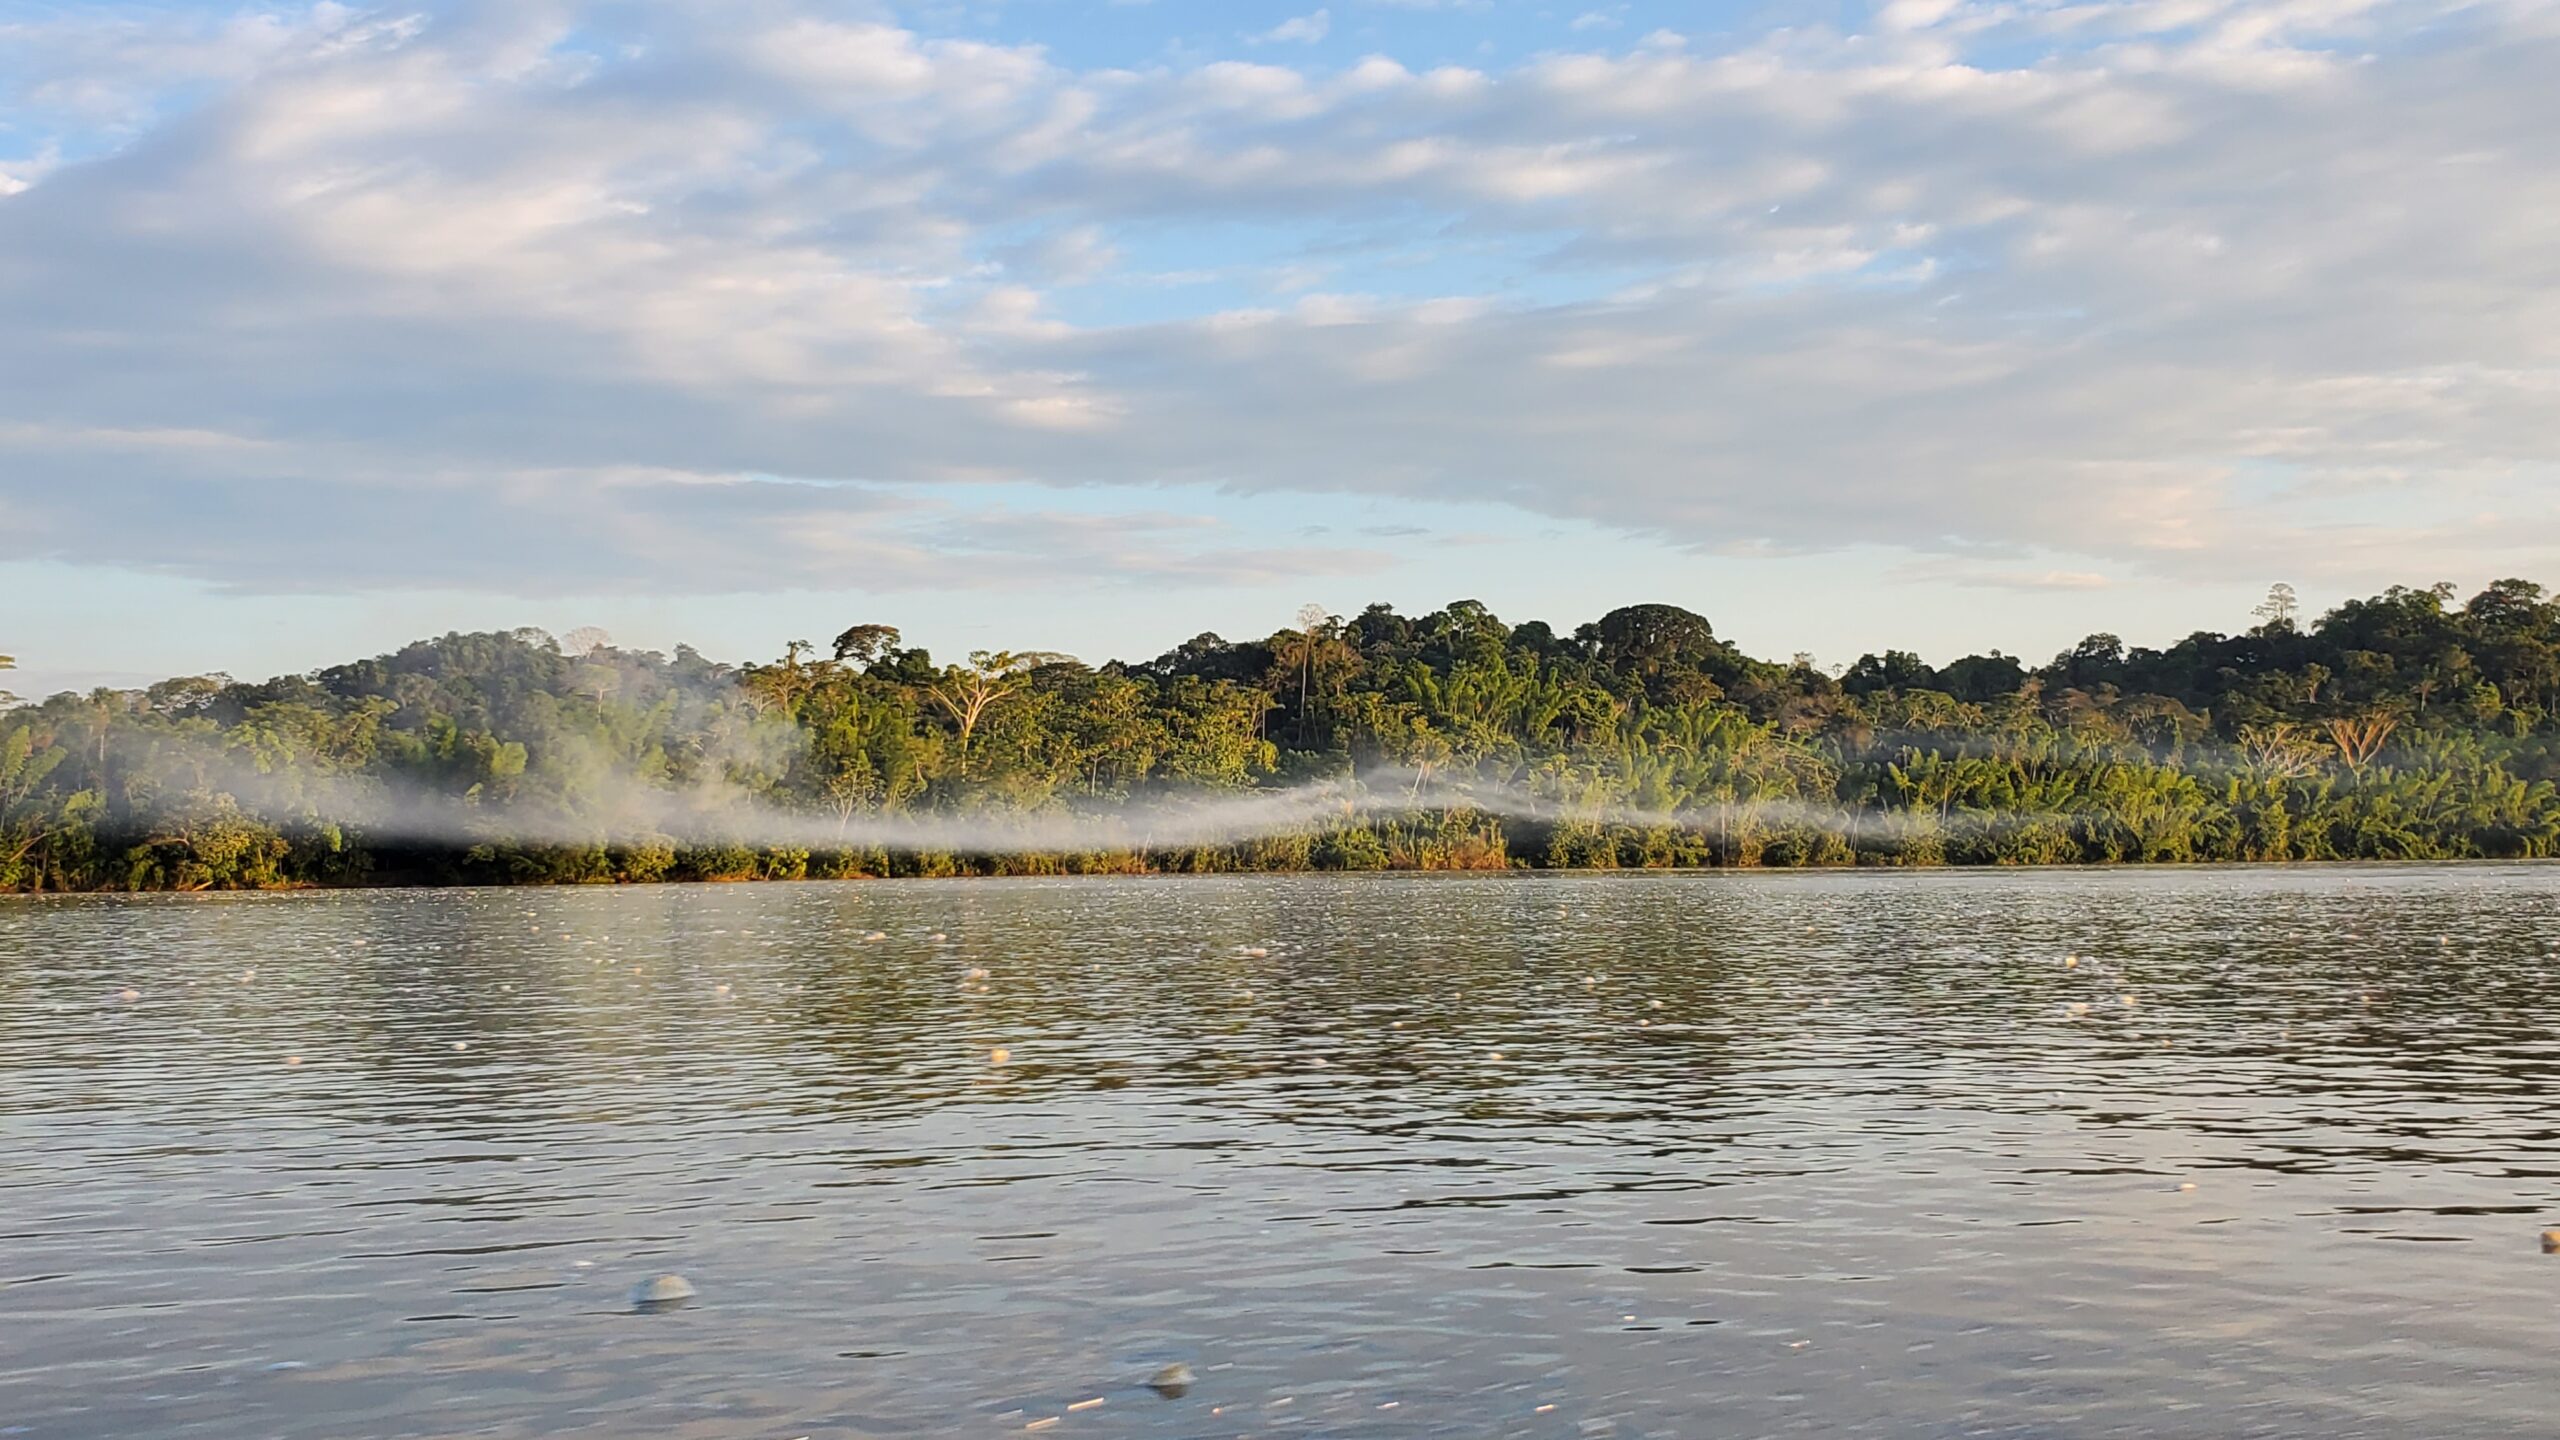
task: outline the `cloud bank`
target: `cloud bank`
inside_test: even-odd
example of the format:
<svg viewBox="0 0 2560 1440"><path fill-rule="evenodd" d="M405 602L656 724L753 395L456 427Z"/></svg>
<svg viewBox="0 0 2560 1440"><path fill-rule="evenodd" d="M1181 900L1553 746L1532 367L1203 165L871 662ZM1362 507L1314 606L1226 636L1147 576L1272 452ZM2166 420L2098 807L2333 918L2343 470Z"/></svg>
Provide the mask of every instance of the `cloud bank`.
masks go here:
<svg viewBox="0 0 2560 1440"><path fill-rule="evenodd" d="M2079 587L2124 577L2405 579L2560 558L2560 166L2560 12L2545 4L2427 0L1889 0L1853 28L1630 38L1592 24L1564 51L1489 70L1327 62L1311 46L1237 43L1241 58L1079 69L1035 46L950 38L793 0L497 0L393 10L105 11L0 29L0 556L146 568L252 591L457 586L525 593L1209 577L1360 570L1371 551L1271 548L1217 518L1224 492L1485 500L1724 554L1892 546L1928 573ZM1162 503L1129 514L985 500L988 482L1155 488ZM1318 40L1344 17L1323 10L1257 40Z"/></svg>

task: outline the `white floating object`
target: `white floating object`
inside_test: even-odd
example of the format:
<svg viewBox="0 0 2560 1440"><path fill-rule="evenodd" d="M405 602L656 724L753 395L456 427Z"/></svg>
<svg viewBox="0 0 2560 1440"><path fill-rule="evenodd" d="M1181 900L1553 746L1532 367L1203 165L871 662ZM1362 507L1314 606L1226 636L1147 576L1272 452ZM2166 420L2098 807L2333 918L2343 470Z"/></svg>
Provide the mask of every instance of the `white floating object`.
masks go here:
<svg viewBox="0 0 2560 1440"><path fill-rule="evenodd" d="M670 1273L657 1276L641 1282L632 1291L632 1303L639 1309L657 1309L680 1305L694 1298L697 1292L694 1286L682 1276Z"/></svg>

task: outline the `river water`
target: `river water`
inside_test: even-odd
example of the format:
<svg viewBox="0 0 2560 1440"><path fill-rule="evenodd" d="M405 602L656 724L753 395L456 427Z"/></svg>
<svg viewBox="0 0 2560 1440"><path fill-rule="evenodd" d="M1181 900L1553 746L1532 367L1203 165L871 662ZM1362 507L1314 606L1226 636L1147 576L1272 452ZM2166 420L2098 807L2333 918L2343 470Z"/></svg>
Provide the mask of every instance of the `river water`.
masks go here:
<svg viewBox="0 0 2560 1440"><path fill-rule="evenodd" d="M1679 1436L2500 1436L2560 1434L2560 1260L2537 1247L2560 1204L2560 870L2484 867L1893 874L1360 877L938 882L23 900L0 906L0 1435L51 1437ZM699 1288L684 1308L636 1313L632 1286L673 1271ZM1197 1378L1177 1399L1145 1384L1176 1362Z"/></svg>

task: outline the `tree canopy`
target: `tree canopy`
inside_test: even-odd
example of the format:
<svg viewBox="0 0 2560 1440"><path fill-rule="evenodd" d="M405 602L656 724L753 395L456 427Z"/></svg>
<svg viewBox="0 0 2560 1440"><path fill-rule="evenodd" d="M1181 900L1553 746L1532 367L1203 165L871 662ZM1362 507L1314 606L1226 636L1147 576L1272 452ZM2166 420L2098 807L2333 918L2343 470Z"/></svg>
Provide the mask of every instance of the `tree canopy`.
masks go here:
<svg viewBox="0 0 2560 1440"><path fill-rule="evenodd" d="M369 659L254 683L201 675L0 707L0 889L197 888L388 882L706 879L1017 870L2007 863L2550 856L2560 848L2560 606L2538 584L2504 579L2461 601L2451 587L2395 588L2304 622L2281 586L2238 634L2199 633L2157 650L2099 633L2036 667L1996 651L1932 664L1906 649L1867 654L1837 671L1752 657L1718 637L1707 618L1671 604L1630 605L1564 632L1541 620L1508 625L1475 600L1410 617L1378 604L1348 618L1313 609L1264 638L1198 635L1150 660L1089 665L1055 653L983 651L949 664L869 621L755 664L617 648L601 632L448 634ZM1069 816L1280 789L1312 780L1356 784L1376 803L1209 843L1041 853L946 853L867 840L878 817ZM808 818L792 843L664 821L677 801ZM433 834L395 821L422 804L444 819Z"/></svg>

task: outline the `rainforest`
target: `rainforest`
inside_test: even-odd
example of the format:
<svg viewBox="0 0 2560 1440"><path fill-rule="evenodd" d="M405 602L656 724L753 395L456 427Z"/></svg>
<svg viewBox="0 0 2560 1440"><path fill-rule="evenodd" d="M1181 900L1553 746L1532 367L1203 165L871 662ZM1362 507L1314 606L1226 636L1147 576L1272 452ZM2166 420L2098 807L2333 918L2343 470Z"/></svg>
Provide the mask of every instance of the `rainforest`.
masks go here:
<svg viewBox="0 0 2560 1440"><path fill-rule="evenodd" d="M2560 850L2560 603L2530 581L2504 579L2463 600L2451 585L2394 589L2303 622L2281 586L2240 634L2199 633L2159 650L2096 634L2040 665L1992 651L1936 666L1891 649L1836 667L1751 657L1718 637L1709 619L1670 604L1631 605L1567 630L1461 601L1429 614L1307 612L1271 635L1236 642L1205 633L1147 661L1094 664L1040 652L981 652L950 662L868 622L753 664L620 648L598 633L453 633L371 659L251 683L213 674L30 701L0 696L0 890L27 892L1277 870L2008 865L2540 858Z"/></svg>

